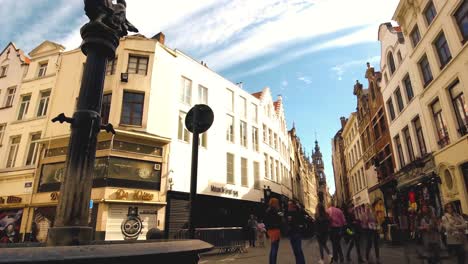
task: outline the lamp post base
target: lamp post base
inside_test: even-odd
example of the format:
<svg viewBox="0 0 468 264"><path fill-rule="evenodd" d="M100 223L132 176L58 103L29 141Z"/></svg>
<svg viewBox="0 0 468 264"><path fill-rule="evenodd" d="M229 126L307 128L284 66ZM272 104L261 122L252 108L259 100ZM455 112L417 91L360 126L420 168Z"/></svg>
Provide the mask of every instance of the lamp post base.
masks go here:
<svg viewBox="0 0 468 264"><path fill-rule="evenodd" d="M93 233L93 229L90 227L70 226L72 227L53 227L49 229L48 233L47 246L69 246L84 245L89 244L92 240Z"/></svg>

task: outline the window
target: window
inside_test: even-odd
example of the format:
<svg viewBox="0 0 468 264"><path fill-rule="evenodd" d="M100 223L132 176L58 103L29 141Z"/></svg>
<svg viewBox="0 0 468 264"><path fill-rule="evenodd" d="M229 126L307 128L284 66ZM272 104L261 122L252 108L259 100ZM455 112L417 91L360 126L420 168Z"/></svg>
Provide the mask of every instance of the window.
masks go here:
<svg viewBox="0 0 468 264"><path fill-rule="evenodd" d="M26 164L27 165L33 165L36 163L38 155L39 146L39 142L38 142L41 136L41 134L40 133L36 133L31 135L30 143L29 148L27 153Z"/></svg>
<svg viewBox="0 0 468 264"><path fill-rule="evenodd" d="M397 53L398 62L401 64L402 62L402 57L400 49Z"/></svg>
<svg viewBox="0 0 468 264"><path fill-rule="evenodd" d="M199 135L199 146L206 148L207 146L207 132L205 132Z"/></svg>
<svg viewBox="0 0 468 264"><path fill-rule="evenodd" d="M8 150L8 154L7 159L6 168L10 168L15 166L18 150L21 139L21 137L20 136L10 137L10 144Z"/></svg>
<svg viewBox="0 0 468 264"><path fill-rule="evenodd" d="M144 101L144 94L142 93L129 92L125 91L123 98L123 104L121 118L121 124L128 125L142 126L143 105Z"/></svg>
<svg viewBox="0 0 468 264"><path fill-rule="evenodd" d="M189 105L191 104L192 86L192 81L186 78L182 77L181 82L181 83L180 102Z"/></svg>
<svg viewBox="0 0 468 264"><path fill-rule="evenodd" d="M430 1L424 11L424 14L427 24L430 25L437 14L437 12L434 5L432 1Z"/></svg>
<svg viewBox="0 0 468 264"><path fill-rule="evenodd" d="M265 178L269 178L269 165L268 163L269 159L267 154L264 154L264 161L265 165L264 163L265 169Z"/></svg>
<svg viewBox="0 0 468 264"><path fill-rule="evenodd" d="M240 140L241 146L246 147L247 147L247 126L246 122L242 121L240 123Z"/></svg>
<svg viewBox="0 0 468 264"><path fill-rule="evenodd" d="M404 104L400 89L400 87L397 87L396 91L395 92L395 96L397 101L398 111L401 112L403 110L404 106Z"/></svg>
<svg viewBox="0 0 468 264"><path fill-rule="evenodd" d="M275 162L273 158L274 157L270 157L270 179L274 181L276 181L275 176Z"/></svg>
<svg viewBox="0 0 468 264"><path fill-rule="evenodd" d="M409 159L411 162L415 160L415 157L412 142L412 141L408 126L403 129L403 134L407 148Z"/></svg>
<svg viewBox="0 0 468 264"><path fill-rule="evenodd" d="M466 103L462 89L458 79L450 86L449 91L452 103L456 117L458 125L458 131L461 136L466 135L468 131L468 107Z"/></svg>
<svg viewBox="0 0 468 264"><path fill-rule="evenodd" d="M21 101L19 110L17 120L22 120L26 115L28 111L29 106L31 97L31 95L25 95L21 97Z"/></svg>
<svg viewBox="0 0 468 264"><path fill-rule="evenodd" d="M248 160L245 158L241 158L241 185L247 187L248 185Z"/></svg>
<svg viewBox="0 0 468 264"><path fill-rule="evenodd" d="M404 167L405 163L404 155L403 154L403 149L401 143L400 138L397 134L394 139L396 148L397 150L399 160L400 164L400 168Z"/></svg>
<svg viewBox="0 0 468 264"><path fill-rule="evenodd" d="M131 74L140 74L145 75L147 74L148 62L148 57L140 56L136 56L130 55L129 57L128 68L127 72Z"/></svg>
<svg viewBox="0 0 468 264"><path fill-rule="evenodd" d="M390 97L389 99L386 104L387 104L387 108L390 116L391 121L393 121L395 118L395 114L392 100Z"/></svg>
<svg viewBox="0 0 468 264"><path fill-rule="evenodd" d="M208 90L207 88L200 85L199 84L198 91L198 100L199 104L203 104L207 105L208 103Z"/></svg>
<svg viewBox="0 0 468 264"><path fill-rule="evenodd" d="M424 85L425 88L433 79L432 73L430 68L430 64L429 63L426 55L424 55L418 63L422 74Z"/></svg>
<svg viewBox="0 0 468 264"><path fill-rule="evenodd" d="M234 94L232 90L226 89L226 107L229 112L234 112Z"/></svg>
<svg viewBox="0 0 468 264"><path fill-rule="evenodd" d="M265 124L263 124L263 140L266 144L267 142L268 134L267 136L268 131Z"/></svg>
<svg viewBox="0 0 468 264"><path fill-rule="evenodd" d="M278 150L278 137L276 133L274 133L274 149L277 150Z"/></svg>
<svg viewBox="0 0 468 264"><path fill-rule="evenodd" d="M416 25L413 30L412 30L410 34L411 40L413 47L417 47L415 46L420 42L421 38L421 37L418 26Z"/></svg>
<svg viewBox="0 0 468 264"><path fill-rule="evenodd" d="M260 163L255 161L253 162L254 176L254 188L256 189L260 189Z"/></svg>
<svg viewBox="0 0 468 264"><path fill-rule="evenodd" d="M412 85L411 80L409 76L410 75L406 75L403 81L405 88L406 93L408 102L410 102L414 96L413 88Z"/></svg>
<svg viewBox="0 0 468 264"><path fill-rule="evenodd" d="M380 138L380 133L378 123L375 123L373 126L374 133L375 137L376 140Z"/></svg>
<svg viewBox="0 0 468 264"><path fill-rule="evenodd" d="M7 89L7 93L6 95L4 107L11 107L13 104L15 94L16 90L16 87L11 87Z"/></svg>
<svg viewBox="0 0 468 264"><path fill-rule="evenodd" d="M39 68L37 77L42 77L46 75L48 63L47 62L45 63L41 63L39 64Z"/></svg>
<svg viewBox="0 0 468 264"><path fill-rule="evenodd" d="M2 124L0 124L0 146L2 146L3 138L6 128L6 125L8 124L4 123Z"/></svg>
<svg viewBox="0 0 468 264"><path fill-rule="evenodd" d="M438 99L437 99L431 104L431 108L433 116L434 121L436 126L438 141L438 143L441 148L449 144L450 142L445 120L442 114L442 109L440 103Z"/></svg>
<svg viewBox="0 0 468 264"><path fill-rule="evenodd" d="M419 117L417 117L412 121L414 129L416 133L417 140L419 149L421 156L425 155L427 152L426 148L425 143L423 132L421 124Z"/></svg>
<svg viewBox="0 0 468 264"><path fill-rule="evenodd" d="M467 41L468 39L468 0L464 0L460 6L457 10L454 15L463 39L463 43Z"/></svg>
<svg viewBox="0 0 468 264"><path fill-rule="evenodd" d="M251 120L255 123L259 122L258 121L258 107L257 105L252 103L251 106L251 111L252 115L251 116Z"/></svg>
<svg viewBox="0 0 468 264"><path fill-rule="evenodd" d="M226 130L226 140L230 142L234 143L234 117L230 115L227 115L226 124L227 125Z"/></svg>
<svg viewBox="0 0 468 264"><path fill-rule="evenodd" d="M188 130L185 126L185 118L187 113L186 113L182 111L179 112L178 123L178 139L183 141L185 142L189 142L190 140L190 135Z"/></svg>
<svg viewBox="0 0 468 264"><path fill-rule="evenodd" d="M252 127L252 146L255 151L259 151L259 145L258 132L258 128L254 127Z"/></svg>
<svg viewBox="0 0 468 264"><path fill-rule="evenodd" d="M433 44L436 48L440 63L442 69L451 59L451 53L447 42L445 36L443 32L441 32Z"/></svg>
<svg viewBox="0 0 468 264"><path fill-rule="evenodd" d="M37 114L38 117L46 115L50 98L50 94L51 94L50 90L48 91L44 91L40 93L40 98L39 105L38 109Z"/></svg>
<svg viewBox="0 0 468 264"><path fill-rule="evenodd" d="M274 137L272 130L270 129L268 129L269 133L269 146L273 146L273 135Z"/></svg>
<svg viewBox="0 0 468 264"><path fill-rule="evenodd" d="M280 180L281 177L280 172L280 167L279 162L280 161L276 160L276 182L280 182L281 178Z"/></svg>
<svg viewBox="0 0 468 264"><path fill-rule="evenodd" d="M247 117L247 103L245 98L244 97L240 97L239 108L240 108L239 111L240 117L246 119Z"/></svg>
<svg viewBox="0 0 468 264"><path fill-rule="evenodd" d="M112 94L108 93L110 94L105 94L103 95L101 111L101 120L102 124L108 124L109 122L109 118L110 114L111 104Z"/></svg>
<svg viewBox="0 0 468 264"><path fill-rule="evenodd" d="M117 57L113 58L115 59L109 59L106 66L106 75L111 75L115 74L116 67L117 63Z"/></svg>
<svg viewBox="0 0 468 264"><path fill-rule="evenodd" d="M235 184L234 177L234 155L230 153L227 153L227 175L226 173L227 179L227 183L230 184Z"/></svg>
<svg viewBox="0 0 468 264"><path fill-rule="evenodd" d="M6 77L8 68L8 65L4 65L6 66L1 66L0 71L0 78L2 77Z"/></svg>
<svg viewBox="0 0 468 264"><path fill-rule="evenodd" d="M394 73L396 69L393 55L391 52L387 55L387 60L391 76L392 74L393 76L393 72Z"/></svg>

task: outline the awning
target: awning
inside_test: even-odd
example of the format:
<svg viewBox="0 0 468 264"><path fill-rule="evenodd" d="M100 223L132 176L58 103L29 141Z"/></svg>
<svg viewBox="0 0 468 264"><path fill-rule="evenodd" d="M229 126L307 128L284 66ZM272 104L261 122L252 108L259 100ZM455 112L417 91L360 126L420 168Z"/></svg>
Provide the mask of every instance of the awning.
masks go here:
<svg viewBox="0 0 468 264"><path fill-rule="evenodd" d="M404 189L410 186L413 186L417 184L425 182L432 181L440 183L441 182L439 176L434 173L430 173L432 174L421 174L421 175L417 177L403 182L399 182L397 186L397 189L400 190Z"/></svg>

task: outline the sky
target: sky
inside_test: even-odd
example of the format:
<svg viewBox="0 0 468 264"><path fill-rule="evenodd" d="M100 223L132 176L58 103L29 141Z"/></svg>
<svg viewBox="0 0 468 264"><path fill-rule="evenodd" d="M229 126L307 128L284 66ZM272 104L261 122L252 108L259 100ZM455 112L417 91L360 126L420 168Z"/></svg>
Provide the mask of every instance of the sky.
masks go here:
<svg viewBox="0 0 468 264"><path fill-rule="evenodd" d="M356 100L352 92L355 81L367 83L364 77L367 61L378 69L380 64L380 45L377 39L378 27L381 23L390 22L399 0L187 0L155 1L141 0L127 0L127 17L146 37L151 37L161 31L166 35L166 46L180 50L198 60L206 62L209 67L234 83L243 82L245 90L253 93L269 86L273 96L282 95L289 130L295 122L297 132L309 156L317 139L322 151L328 183L331 193L335 191L331 154L331 140L340 127L340 116L347 116L356 109ZM0 0L0 48L2 49L11 41L28 53L46 39L64 45L68 50L78 48L80 41L79 28L88 20L84 14L82 0Z"/></svg>

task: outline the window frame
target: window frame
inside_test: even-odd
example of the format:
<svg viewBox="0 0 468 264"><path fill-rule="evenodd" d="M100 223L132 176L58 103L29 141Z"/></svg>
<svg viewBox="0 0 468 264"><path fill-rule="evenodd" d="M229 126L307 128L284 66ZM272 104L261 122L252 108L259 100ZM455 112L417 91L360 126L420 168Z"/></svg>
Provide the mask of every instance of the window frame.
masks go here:
<svg viewBox="0 0 468 264"><path fill-rule="evenodd" d="M422 126L420 117L418 116L417 116L412 120L412 124L415 132L419 150L421 157L428 153L424 137L424 134Z"/></svg>
<svg viewBox="0 0 468 264"><path fill-rule="evenodd" d="M104 124L108 124L109 122L110 115L111 111L112 99L112 93L106 93L104 94L103 95L101 109L100 113L101 119L101 123ZM106 99L109 98L109 100Z"/></svg>
<svg viewBox="0 0 468 264"><path fill-rule="evenodd" d="M434 20L437 15L438 14L434 4L432 0L429 0L427 4L423 11L423 15L426 22L427 26L430 26ZM428 17L429 14L433 16L432 17ZM431 11L431 13L428 13L428 11Z"/></svg>
<svg viewBox="0 0 468 264"><path fill-rule="evenodd" d="M19 97L21 98L17 115L17 119L15 120L21 121L19 120L24 120L28 112L32 96L30 95L32 94L24 94ZM25 100L23 99L28 98L28 100Z"/></svg>
<svg viewBox="0 0 468 264"><path fill-rule="evenodd" d="M444 33L444 31L441 31L437 36L433 42L433 45L436 51L440 66L440 69L443 69L452 59L452 57L449 45Z"/></svg>
<svg viewBox="0 0 468 264"><path fill-rule="evenodd" d="M0 78L6 77L8 73L8 69L9 65L8 64L6 65L2 65L0 68Z"/></svg>
<svg viewBox="0 0 468 264"><path fill-rule="evenodd" d="M241 120L239 123L240 135L240 142L241 146L247 148L247 122Z"/></svg>
<svg viewBox="0 0 468 264"><path fill-rule="evenodd" d="M26 166L35 165L38 160L39 150L40 144L39 142L41 138L41 132L30 133L28 148L26 155L25 164ZM39 136L39 138L34 138L35 136Z"/></svg>
<svg viewBox="0 0 468 264"><path fill-rule="evenodd" d="M127 73L130 74L134 74L147 75L149 66L149 56L143 55L129 54L127 66ZM133 73L133 68L130 68L130 63L134 63L130 61L132 60L130 59L136 59L135 71ZM144 69L140 69L140 65L145 65L140 62L146 60L146 67L144 70L144 74L139 72Z"/></svg>
<svg viewBox="0 0 468 264"><path fill-rule="evenodd" d="M21 135L14 135L16 136L11 136L10 139L8 147L8 150L6 164L5 168L14 168L15 166L18 153L18 150L21 143ZM10 163L11 153L13 145L15 147L13 156L14 156L11 160L11 165ZM12 142L16 139L18 139L18 142Z"/></svg>
<svg viewBox="0 0 468 264"><path fill-rule="evenodd" d="M48 108L50 101L51 93L51 89L47 90L40 91L40 95L39 99L38 108L36 112L36 117L41 117L47 115ZM48 96L44 97L44 94L48 94ZM43 100L45 100L45 103L43 103ZM42 106L42 110L41 108Z"/></svg>
<svg viewBox="0 0 468 264"><path fill-rule="evenodd" d="M180 99L179 97L180 103L182 103L187 105L191 105L192 101L192 96L193 84L192 80L184 76L181 76ZM189 84L188 86L186 85Z"/></svg>
<svg viewBox="0 0 468 264"><path fill-rule="evenodd" d="M455 21L457 27L462 39L462 44L464 44L467 42L468 38L468 28L467 28L465 33L463 29L463 24L460 23L463 22L464 19L468 20L468 1L466 0L462 1L461 2L461 3L457 8L453 14L453 17ZM461 20L460 18L458 14L458 13L462 11L465 11L461 17ZM465 10L463 9L464 7L465 9Z"/></svg>
<svg viewBox="0 0 468 264"><path fill-rule="evenodd" d="M200 84L198 86L198 100L199 104L203 104L208 105L208 88Z"/></svg>
<svg viewBox="0 0 468 264"><path fill-rule="evenodd" d="M122 98L122 106L120 118L120 125L129 126L134 126L141 127L143 124L144 109L145 103L145 97L146 97L144 92L136 91L124 90L124 92ZM127 104L130 103L130 106L126 105L125 99L126 94L137 95L141 95L142 97L141 103L135 101L127 102ZM141 118L138 123L134 123L134 116L135 108L139 105L141 105ZM126 107L131 107L130 112L129 121L128 123L124 123L124 118L123 118L125 111Z"/></svg>
<svg viewBox="0 0 468 264"><path fill-rule="evenodd" d="M423 83L423 87L427 87L433 80L433 76L432 71L430 65L430 63L428 59L427 54L424 54L418 62L419 69L422 76ZM431 76L426 76L427 74ZM424 66L423 64L424 62Z"/></svg>
<svg viewBox="0 0 468 264"><path fill-rule="evenodd" d="M117 55L116 57L112 59L108 59L106 66L106 75L114 75L115 73L118 59Z"/></svg>
<svg viewBox="0 0 468 264"><path fill-rule="evenodd" d="M259 141L258 128L254 126L252 126L252 145L253 149L257 152L259 151Z"/></svg>
<svg viewBox="0 0 468 264"><path fill-rule="evenodd" d="M235 156L233 153L229 153L229 151L226 156L226 183L234 185L235 183ZM230 168L232 168L232 171L230 171ZM231 164L231 167L228 165Z"/></svg>
<svg viewBox="0 0 468 264"><path fill-rule="evenodd" d="M443 111L439 98L436 98L430 105L431 114L432 114L433 121L435 125L437 140L438 145L442 148L450 144L450 139L448 131L447 124L444 117L442 113ZM434 109L435 104L439 104L439 109Z"/></svg>
<svg viewBox="0 0 468 264"><path fill-rule="evenodd" d="M13 105L16 93L16 86L12 86L12 87L7 88L6 94L5 96L4 107L12 107ZM12 91L12 93L9 92Z"/></svg>
<svg viewBox="0 0 468 264"><path fill-rule="evenodd" d="M395 98L396 98L398 110L400 114L404 109L405 107L400 87L399 86L395 89L394 94Z"/></svg>
<svg viewBox="0 0 468 264"><path fill-rule="evenodd" d="M191 139L190 134L188 130L185 126L185 118L187 114L187 113L183 111L179 111L178 122L178 140L182 141L186 143L190 143Z"/></svg>
<svg viewBox="0 0 468 264"><path fill-rule="evenodd" d="M410 34L410 37L413 48L414 48L419 44L421 40L421 36L418 25L416 24L413 28Z"/></svg>
<svg viewBox="0 0 468 264"><path fill-rule="evenodd" d="M400 169L404 167L406 164L405 158L404 157L403 148L399 134L394 137L395 146L397 151L400 167Z"/></svg>
<svg viewBox="0 0 468 264"><path fill-rule="evenodd" d="M458 128L458 133L462 136L466 135L468 132L468 120L467 103L462 89L456 94L454 94L453 89L458 86L456 85L461 85L458 78L449 86L448 91L450 98L451 103L455 114L455 118L457 122ZM462 116L463 113L463 118Z"/></svg>
<svg viewBox="0 0 468 264"><path fill-rule="evenodd" d="M408 104L413 100L414 96L414 91L411 79L408 73L404 78L403 80L403 84L405 88L405 93L407 98Z"/></svg>
<svg viewBox="0 0 468 264"><path fill-rule="evenodd" d="M389 71L391 76L393 76L396 70L396 65L394 59L393 53L390 51L387 55L387 64L389 67Z"/></svg>
<svg viewBox="0 0 468 264"><path fill-rule="evenodd" d="M393 101L392 97L390 97L386 102L386 103L388 110L388 111L391 121L395 120L396 116L394 108Z"/></svg>
<svg viewBox="0 0 468 264"><path fill-rule="evenodd" d="M226 124L226 140L231 143L234 143L235 141L235 123L234 116L230 115L231 114L226 114L226 120L233 121L229 124Z"/></svg>
<svg viewBox="0 0 468 264"><path fill-rule="evenodd" d="M248 187L248 167L248 159L244 157L241 157L241 186L246 187Z"/></svg>
<svg viewBox="0 0 468 264"><path fill-rule="evenodd" d="M409 162L413 162L415 159L414 150L413 148L411 134L407 125L405 128L403 128L402 132L405 142L408 154Z"/></svg>
<svg viewBox="0 0 468 264"><path fill-rule="evenodd" d="M3 143L2 145L4 135L6 131L7 123L0 123L0 148L3 145Z"/></svg>
<svg viewBox="0 0 468 264"><path fill-rule="evenodd" d="M48 65L48 61L46 62L42 62L38 63L39 65L37 74L37 78L41 78L46 76L47 72Z"/></svg>

